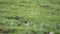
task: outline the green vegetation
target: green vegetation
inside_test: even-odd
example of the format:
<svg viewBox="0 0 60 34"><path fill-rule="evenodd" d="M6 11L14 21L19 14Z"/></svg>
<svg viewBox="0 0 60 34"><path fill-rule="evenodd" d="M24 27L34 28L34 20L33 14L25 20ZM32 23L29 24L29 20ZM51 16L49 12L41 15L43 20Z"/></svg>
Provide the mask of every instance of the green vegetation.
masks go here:
<svg viewBox="0 0 60 34"><path fill-rule="evenodd" d="M46 34L48 32L54 32L54 34L60 34L60 0L0 0L0 33L3 34L1 33L14 34ZM24 26L23 22L26 20L28 20L29 24L30 25Z"/></svg>

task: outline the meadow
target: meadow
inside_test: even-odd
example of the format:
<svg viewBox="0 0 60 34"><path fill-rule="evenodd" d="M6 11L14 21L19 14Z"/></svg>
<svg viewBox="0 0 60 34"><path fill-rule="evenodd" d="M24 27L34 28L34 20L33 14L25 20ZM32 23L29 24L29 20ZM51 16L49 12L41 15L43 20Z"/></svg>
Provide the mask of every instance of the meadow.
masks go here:
<svg viewBox="0 0 60 34"><path fill-rule="evenodd" d="M53 32L55 34L60 34L60 0L0 0L0 34L49 34L49 32ZM26 19L28 24L29 23L30 24L25 26L23 23L25 22Z"/></svg>

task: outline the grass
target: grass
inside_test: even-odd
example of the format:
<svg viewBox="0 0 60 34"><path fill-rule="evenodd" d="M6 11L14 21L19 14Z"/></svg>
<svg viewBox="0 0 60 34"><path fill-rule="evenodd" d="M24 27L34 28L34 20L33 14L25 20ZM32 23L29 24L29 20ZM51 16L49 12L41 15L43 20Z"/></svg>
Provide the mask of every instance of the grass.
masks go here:
<svg viewBox="0 0 60 34"><path fill-rule="evenodd" d="M0 28L1 26L0 30L1 28L4 32L5 28L7 32L7 30L15 29L15 31L14 32L10 32L7 34L18 34L16 33L21 34L46 34L43 32L54 32L54 34L60 34L60 0L0 0ZM21 24L26 20L28 20L30 24L29 26L25 26L25 27ZM17 16L17 17L16 18L16 16Z"/></svg>

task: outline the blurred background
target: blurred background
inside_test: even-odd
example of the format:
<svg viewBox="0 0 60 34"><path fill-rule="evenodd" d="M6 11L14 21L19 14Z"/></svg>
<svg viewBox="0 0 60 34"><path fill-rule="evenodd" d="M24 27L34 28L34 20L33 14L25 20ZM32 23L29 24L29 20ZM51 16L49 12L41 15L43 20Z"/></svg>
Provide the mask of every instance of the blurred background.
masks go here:
<svg viewBox="0 0 60 34"><path fill-rule="evenodd" d="M60 0L0 0L0 34L60 34Z"/></svg>

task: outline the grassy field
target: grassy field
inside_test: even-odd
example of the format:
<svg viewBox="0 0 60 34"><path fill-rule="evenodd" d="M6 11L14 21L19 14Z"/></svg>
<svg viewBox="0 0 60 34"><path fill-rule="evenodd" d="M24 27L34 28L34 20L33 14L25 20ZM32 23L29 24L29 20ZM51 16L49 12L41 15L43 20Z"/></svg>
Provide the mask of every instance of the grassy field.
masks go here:
<svg viewBox="0 0 60 34"><path fill-rule="evenodd" d="M0 34L47 34L49 32L53 32L55 34L60 34L60 0L0 0ZM30 24L26 26L24 26L23 22L24 24L25 20L29 20L26 22Z"/></svg>

